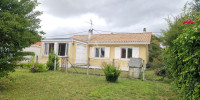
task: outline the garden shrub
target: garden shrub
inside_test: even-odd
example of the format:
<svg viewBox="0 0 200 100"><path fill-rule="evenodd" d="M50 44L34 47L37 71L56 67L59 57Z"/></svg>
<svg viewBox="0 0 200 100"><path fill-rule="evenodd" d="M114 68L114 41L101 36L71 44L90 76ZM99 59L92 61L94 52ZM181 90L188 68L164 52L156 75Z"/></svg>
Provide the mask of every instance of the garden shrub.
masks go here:
<svg viewBox="0 0 200 100"><path fill-rule="evenodd" d="M194 18L194 24L183 24L187 26L188 27L184 29L182 34L178 36L178 38L177 39L173 41L173 46L167 50L169 50L170 57L172 61L171 60L170 68L172 75L174 79L174 84L177 88L178 93L180 98L186 100L199 100L200 98L200 14L198 14L198 17Z"/></svg>
<svg viewBox="0 0 200 100"><path fill-rule="evenodd" d="M24 63L20 64L20 67L25 68L29 68L33 67L32 64L33 63L27 62L29 63Z"/></svg>
<svg viewBox="0 0 200 100"><path fill-rule="evenodd" d="M44 64L36 62L35 64L34 62L34 67L30 68L31 72L43 72L48 70L49 68Z"/></svg>
<svg viewBox="0 0 200 100"><path fill-rule="evenodd" d="M152 69L155 70L153 69L163 68L164 66L163 60L154 59L154 61L150 63L151 69Z"/></svg>
<svg viewBox="0 0 200 100"><path fill-rule="evenodd" d="M165 80L163 79L167 76L166 75L167 72L165 68L159 68L155 69L155 74L159 76L162 76L162 79L159 80Z"/></svg>
<svg viewBox="0 0 200 100"><path fill-rule="evenodd" d="M20 64L20 67L24 68L28 68L28 69L32 68L35 61L35 55L33 55L30 60L31 61L29 61L26 63L24 63Z"/></svg>
<svg viewBox="0 0 200 100"><path fill-rule="evenodd" d="M105 74L106 80L110 82L116 82L121 72L121 71L116 69L116 67L110 64L106 64L102 66L104 67L103 70Z"/></svg>
<svg viewBox="0 0 200 100"><path fill-rule="evenodd" d="M48 57L48 60L47 65L49 68L49 70L54 70L54 65L55 55L56 57L56 68L57 70L59 66L58 57L56 54L52 53L50 53Z"/></svg>

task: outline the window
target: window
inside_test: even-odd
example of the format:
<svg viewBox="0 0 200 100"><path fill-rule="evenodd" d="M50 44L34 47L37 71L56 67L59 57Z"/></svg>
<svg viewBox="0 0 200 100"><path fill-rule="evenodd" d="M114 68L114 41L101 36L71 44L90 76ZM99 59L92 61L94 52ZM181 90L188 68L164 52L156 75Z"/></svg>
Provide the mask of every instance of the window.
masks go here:
<svg viewBox="0 0 200 100"><path fill-rule="evenodd" d="M127 54L128 58L130 58L132 57L132 48L128 48L128 56Z"/></svg>
<svg viewBox="0 0 200 100"><path fill-rule="evenodd" d="M104 58L105 56L105 48L95 48L95 57L100 58Z"/></svg>
<svg viewBox="0 0 200 100"><path fill-rule="evenodd" d="M121 51L121 58L126 58L126 48L122 48Z"/></svg>
<svg viewBox="0 0 200 100"><path fill-rule="evenodd" d="M131 58L132 56L132 48L121 48L121 58L128 59L126 58Z"/></svg>
<svg viewBox="0 0 200 100"><path fill-rule="evenodd" d="M45 44L44 49L44 55L48 55L49 53L54 52L54 43L45 43L44 46Z"/></svg>
<svg viewBox="0 0 200 100"><path fill-rule="evenodd" d="M66 54L66 43L59 43L58 48L58 55L61 56L65 56Z"/></svg>
<svg viewBox="0 0 200 100"><path fill-rule="evenodd" d="M59 43L58 46L58 56L68 56L68 43Z"/></svg>

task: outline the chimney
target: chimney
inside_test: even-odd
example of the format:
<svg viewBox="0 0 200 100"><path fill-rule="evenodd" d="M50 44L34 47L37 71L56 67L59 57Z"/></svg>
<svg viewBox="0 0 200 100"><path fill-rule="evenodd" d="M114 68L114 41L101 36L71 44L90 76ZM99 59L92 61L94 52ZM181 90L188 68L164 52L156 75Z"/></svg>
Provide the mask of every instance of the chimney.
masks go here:
<svg viewBox="0 0 200 100"><path fill-rule="evenodd" d="M146 32L146 28L144 28L143 31L144 35Z"/></svg>
<svg viewBox="0 0 200 100"><path fill-rule="evenodd" d="M93 33L93 29L89 29L88 34L89 34L88 37L88 41L91 41Z"/></svg>

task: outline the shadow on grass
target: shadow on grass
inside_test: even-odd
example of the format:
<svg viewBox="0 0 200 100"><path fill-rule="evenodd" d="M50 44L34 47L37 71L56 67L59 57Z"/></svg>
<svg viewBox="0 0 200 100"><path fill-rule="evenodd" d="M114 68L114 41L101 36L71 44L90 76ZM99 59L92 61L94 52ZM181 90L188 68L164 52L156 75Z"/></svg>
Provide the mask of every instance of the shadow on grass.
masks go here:
<svg viewBox="0 0 200 100"><path fill-rule="evenodd" d="M13 77L7 76L0 79L0 91L2 91L6 90L14 85L15 79Z"/></svg>

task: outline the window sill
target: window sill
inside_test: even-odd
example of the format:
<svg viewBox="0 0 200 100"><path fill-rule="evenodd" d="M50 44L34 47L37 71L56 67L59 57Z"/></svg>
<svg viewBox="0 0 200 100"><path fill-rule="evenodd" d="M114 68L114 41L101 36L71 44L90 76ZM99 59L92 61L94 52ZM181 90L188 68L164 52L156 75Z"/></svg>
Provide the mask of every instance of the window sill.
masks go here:
<svg viewBox="0 0 200 100"><path fill-rule="evenodd" d="M106 57L102 58L95 57L92 59L110 59L108 58L104 58Z"/></svg>
<svg viewBox="0 0 200 100"><path fill-rule="evenodd" d="M129 61L131 59L127 58L120 58L120 60Z"/></svg>
<svg viewBox="0 0 200 100"><path fill-rule="evenodd" d="M69 56L57 56L61 58L67 57Z"/></svg>
<svg viewBox="0 0 200 100"><path fill-rule="evenodd" d="M44 55L41 57L48 57L50 55ZM69 57L67 56L57 56L61 58L64 57Z"/></svg>
<svg viewBox="0 0 200 100"><path fill-rule="evenodd" d="M44 55L41 57L48 57L48 55Z"/></svg>

